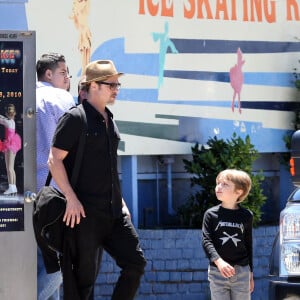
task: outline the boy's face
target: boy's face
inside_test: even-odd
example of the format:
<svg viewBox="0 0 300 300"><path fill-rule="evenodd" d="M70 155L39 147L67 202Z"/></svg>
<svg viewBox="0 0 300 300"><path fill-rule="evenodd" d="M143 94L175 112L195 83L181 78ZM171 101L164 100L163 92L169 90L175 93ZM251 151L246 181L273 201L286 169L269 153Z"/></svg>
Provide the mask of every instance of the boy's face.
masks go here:
<svg viewBox="0 0 300 300"><path fill-rule="evenodd" d="M242 194L242 190L236 190L235 186L233 182L223 177L221 177L217 179L216 184L215 191L217 199L223 202L230 203L235 203L238 199L241 194Z"/></svg>

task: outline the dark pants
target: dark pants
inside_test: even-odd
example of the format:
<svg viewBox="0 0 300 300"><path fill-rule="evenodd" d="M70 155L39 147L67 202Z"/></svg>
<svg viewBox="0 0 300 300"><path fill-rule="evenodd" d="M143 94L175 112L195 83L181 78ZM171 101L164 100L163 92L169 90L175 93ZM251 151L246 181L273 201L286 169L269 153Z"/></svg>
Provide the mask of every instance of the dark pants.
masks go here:
<svg viewBox="0 0 300 300"><path fill-rule="evenodd" d="M146 263L143 253L139 245L138 237L133 225L129 217L124 215L117 219L112 218L102 213L95 215L95 213L86 211L87 217L82 219L79 225L76 225L74 229L68 228L69 242L70 252L72 264L72 275L75 282L75 286L67 285L67 289L74 289L76 287L80 300L87 300L92 292L94 284L96 280L103 250L107 251L116 262L121 269L120 277L117 282L111 300L133 300L140 283L140 279L143 274ZM64 285L64 300L74 300L73 292L66 290ZM69 283L70 279L70 274L67 272L63 273L64 281Z"/></svg>

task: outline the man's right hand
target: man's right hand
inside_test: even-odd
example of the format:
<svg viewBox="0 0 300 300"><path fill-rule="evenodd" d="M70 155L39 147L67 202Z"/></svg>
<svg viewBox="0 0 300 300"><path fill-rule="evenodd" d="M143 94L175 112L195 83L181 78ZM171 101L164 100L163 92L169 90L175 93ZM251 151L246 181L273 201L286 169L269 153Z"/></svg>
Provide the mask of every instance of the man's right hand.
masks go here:
<svg viewBox="0 0 300 300"><path fill-rule="evenodd" d="M66 226L70 226L72 228L80 223L81 217L85 218L86 217L84 209L81 203L77 198L75 194L73 196L69 198L70 197L67 198L66 209L63 220L66 224Z"/></svg>

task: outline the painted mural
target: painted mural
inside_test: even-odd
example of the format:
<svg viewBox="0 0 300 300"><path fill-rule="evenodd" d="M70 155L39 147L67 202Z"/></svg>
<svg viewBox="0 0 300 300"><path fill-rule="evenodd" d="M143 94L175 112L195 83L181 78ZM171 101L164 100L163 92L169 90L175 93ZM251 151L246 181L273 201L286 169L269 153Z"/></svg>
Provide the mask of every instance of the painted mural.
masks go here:
<svg viewBox="0 0 300 300"><path fill-rule="evenodd" d="M234 132L243 137L249 135L253 144L261 152L283 152L287 150L282 138L293 129L294 112L300 99L294 84L294 71L299 67L300 51L300 1L292 0L178 0L112 0L108 1L94 0L28 0L25 4L27 29L37 31L37 58L44 52L53 51L64 53L72 76L71 91L76 99L77 93L77 85L86 64L91 60L104 59L113 59L118 70L127 74L121 79L122 86L116 104L111 108L120 130L122 141L119 151L121 155L186 154L191 152L191 146L197 142L204 145L209 137L230 138Z"/></svg>

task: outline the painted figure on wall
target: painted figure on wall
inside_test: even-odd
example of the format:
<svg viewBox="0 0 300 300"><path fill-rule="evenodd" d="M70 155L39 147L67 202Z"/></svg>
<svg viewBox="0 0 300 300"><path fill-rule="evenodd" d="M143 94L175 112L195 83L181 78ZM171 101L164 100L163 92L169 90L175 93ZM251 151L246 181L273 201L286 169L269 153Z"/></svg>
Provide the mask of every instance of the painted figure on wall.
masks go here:
<svg viewBox="0 0 300 300"><path fill-rule="evenodd" d="M234 109L236 97L238 97L238 108L240 114L241 112L241 92L243 84L244 79L242 70L242 66L243 66L245 62L242 57L242 51L238 47L237 54L237 62L230 70L230 83L234 91L232 102L232 110L234 113Z"/></svg>
<svg viewBox="0 0 300 300"><path fill-rule="evenodd" d="M159 41L160 43L159 63L159 75L158 88L163 85L163 80L164 70L166 55L169 47L172 53L178 53L178 51L173 43L168 36L169 30L169 26L168 22L165 22L165 29L163 33L158 33L156 32L152 33L153 40L156 41L154 42Z"/></svg>
<svg viewBox="0 0 300 300"><path fill-rule="evenodd" d="M15 130L15 122L16 110L14 104L8 104L6 111L6 116L0 115L0 124L5 127L5 137L3 141L1 141L1 152L4 152L8 183L8 189L4 191L3 195L16 195L17 193L16 181L15 164L15 158L17 153L21 148L21 138L19 134Z"/></svg>
<svg viewBox="0 0 300 300"><path fill-rule="evenodd" d="M91 32L88 23L88 18L90 7L90 0L73 0L72 14L70 17L73 21L77 30L79 31L79 39L78 48L80 52L81 56L81 65L82 69L81 73L83 74L86 65L90 62L91 50Z"/></svg>

